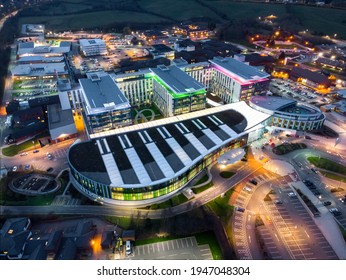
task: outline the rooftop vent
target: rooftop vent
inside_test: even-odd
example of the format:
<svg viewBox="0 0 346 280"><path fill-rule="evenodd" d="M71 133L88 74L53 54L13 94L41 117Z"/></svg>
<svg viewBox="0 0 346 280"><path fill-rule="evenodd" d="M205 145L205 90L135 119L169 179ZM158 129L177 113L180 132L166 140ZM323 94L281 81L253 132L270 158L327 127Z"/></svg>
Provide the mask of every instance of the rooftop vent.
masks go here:
<svg viewBox="0 0 346 280"><path fill-rule="evenodd" d="M158 65L157 67L162 71L169 71L169 68L167 66L163 65Z"/></svg>

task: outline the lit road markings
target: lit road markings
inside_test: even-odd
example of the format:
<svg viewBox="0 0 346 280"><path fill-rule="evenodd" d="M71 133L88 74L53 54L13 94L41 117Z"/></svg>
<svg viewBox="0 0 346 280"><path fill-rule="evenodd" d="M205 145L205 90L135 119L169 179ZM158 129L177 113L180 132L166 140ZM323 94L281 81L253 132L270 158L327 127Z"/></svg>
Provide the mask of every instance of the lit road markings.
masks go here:
<svg viewBox="0 0 346 280"><path fill-rule="evenodd" d="M251 219L251 215L248 215L248 221L252 220Z"/></svg>
<svg viewBox="0 0 346 280"><path fill-rule="evenodd" d="M278 241L280 241L276 233L275 232L275 237L276 237Z"/></svg>
<svg viewBox="0 0 346 280"><path fill-rule="evenodd" d="M249 237L249 243L251 243L251 236L249 234L248 239Z"/></svg>
<svg viewBox="0 0 346 280"><path fill-rule="evenodd" d="M306 230L303 231L306 233L306 234L309 239L310 237Z"/></svg>

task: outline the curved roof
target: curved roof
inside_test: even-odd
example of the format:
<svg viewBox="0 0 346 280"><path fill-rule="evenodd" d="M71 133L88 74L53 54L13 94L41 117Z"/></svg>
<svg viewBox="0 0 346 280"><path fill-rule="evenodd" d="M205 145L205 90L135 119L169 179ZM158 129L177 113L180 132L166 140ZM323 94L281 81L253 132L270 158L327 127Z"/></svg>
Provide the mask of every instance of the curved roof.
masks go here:
<svg viewBox="0 0 346 280"><path fill-rule="evenodd" d="M271 116L250 108L244 101L200 111L117 129L108 134L104 133L89 141L73 145L70 149L68 157L71 166L84 176L99 182L116 187L131 188L160 184L169 180L185 172L194 164L215 150L227 143L247 133L257 125Z"/></svg>
<svg viewBox="0 0 346 280"><path fill-rule="evenodd" d="M290 99L286 98L271 96L254 96L251 98L251 102L256 105L263 108L274 111L279 111L285 107L293 105L297 103L297 101L295 100Z"/></svg>

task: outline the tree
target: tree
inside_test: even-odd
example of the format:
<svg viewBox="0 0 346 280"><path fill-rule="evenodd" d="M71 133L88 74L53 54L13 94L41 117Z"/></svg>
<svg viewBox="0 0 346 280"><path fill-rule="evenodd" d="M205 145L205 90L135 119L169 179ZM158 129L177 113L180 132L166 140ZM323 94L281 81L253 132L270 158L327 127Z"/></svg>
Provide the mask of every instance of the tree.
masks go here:
<svg viewBox="0 0 346 280"><path fill-rule="evenodd" d="M131 33L132 32L130 27L129 26L125 26L123 29L123 34L126 35L130 35Z"/></svg>

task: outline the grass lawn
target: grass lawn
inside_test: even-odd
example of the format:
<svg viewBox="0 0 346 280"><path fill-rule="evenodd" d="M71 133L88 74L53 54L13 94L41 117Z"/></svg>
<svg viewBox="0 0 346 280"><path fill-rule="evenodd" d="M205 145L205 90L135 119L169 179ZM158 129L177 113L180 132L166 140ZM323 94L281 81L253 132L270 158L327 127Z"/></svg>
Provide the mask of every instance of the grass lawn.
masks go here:
<svg viewBox="0 0 346 280"><path fill-rule="evenodd" d="M206 205L212 209L216 215L220 217L223 222L227 223L228 219L232 216L233 212L234 206L229 205L229 201L230 197L234 190L232 189L225 193L223 197L219 197L215 199L207 204Z"/></svg>
<svg viewBox="0 0 346 280"><path fill-rule="evenodd" d="M287 144L287 143L285 144L279 145L273 148L273 152L278 155L283 155L288 153L292 151L294 151L300 149L305 149L307 146L303 143L295 143Z"/></svg>
<svg viewBox="0 0 346 280"><path fill-rule="evenodd" d="M325 169L333 172L340 173L340 175L346 174L346 166L341 165L332 161L328 159L316 157L308 157L307 160L314 165L319 168Z"/></svg>
<svg viewBox="0 0 346 280"><path fill-rule="evenodd" d="M199 185L206 182L208 179L209 178L207 174L204 175L204 176L197 181L194 185L195 186Z"/></svg>
<svg viewBox="0 0 346 280"><path fill-rule="evenodd" d="M121 217L105 216L104 219L109 222L113 224L117 224L121 227L125 229L126 229L130 228L131 222L131 218L129 217Z"/></svg>
<svg viewBox="0 0 346 280"><path fill-rule="evenodd" d="M184 20L188 19L192 17L204 17L202 16L208 17L219 20L221 19L216 13L212 11L207 7L202 6L194 0L177 0L173 1L169 0L140 0L138 2L141 8L147 11L151 11L162 15L168 17L173 18L177 20Z"/></svg>
<svg viewBox="0 0 346 280"><path fill-rule="evenodd" d="M63 193L64 188L60 188L58 191L51 194L44 195L38 196L27 196L20 194L12 192L7 186L8 182L13 178L6 177L0 180L0 205L23 206L41 206L50 205L54 199L56 195L59 195Z"/></svg>
<svg viewBox="0 0 346 280"><path fill-rule="evenodd" d="M201 245L208 244L211 250L213 257L214 260L221 260L222 258L221 248L220 247L215 236L214 232L210 231L205 232L199 233L195 235L198 245Z"/></svg>
<svg viewBox="0 0 346 280"><path fill-rule="evenodd" d="M203 186L196 188L193 189L193 192L196 194L198 194L204 191L213 186L213 182L211 182Z"/></svg>
<svg viewBox="0 0 346 280"><path fill-rule="evenodd" d="M43 16L21 17L19 21L20 26L25 23L30 23L45 24L47 29L57 31L70 30L79 30L83 28L95 28L105 26L111 24L117 23L121 24L126 23L159 23L165 20L157 16L145 13L134 12L130 11L123 11L111 10L109 11L103 11L90 13L74 14L69 15L49 16Z"/></svg>
<svg viewBox="0 0 346 280"><path fill-rule="evenodd" d="M346 182L346 176L337 175L329 172L324 171L320 171L322 175L328 178L339 181Z"/></svg>
<svg viewBox="0 0 346 280"><path fill-rule="evenodd" d="M18 145L14 144L10 146L3 148L2 151L3 155L11 157L16 155L22 151L29 149L35 147L33 146L39 147L40 145L38 141L39 140L36 140L30 139ZM34 145L32 141L36 141Z"/></svg>
<svg viewBox="0 0 346 280"><path fill-rule="evenodd" d="M168 200L158 204L152 204L149 209L154 210L158 209L162 209L176 206L185 202L189 200L182 194L178 194L180 195L175 196Z"/></svg>
<svg viewBox="0 0 346 280"><path fill-rule="evenodd" d="M32 140L30 139L18 145L15 144L8 147L2 149L2 153L6 156L14 156L23 151L35 147L33 146L39 147L39 142L36 140ZM31 141L35 141L35 145L33 142Z"/></svg>
<svg viewBox="0 0 346 280"><path fill-rule="evenodd" d="M296 48L299 49L303 49L299 46L294 44L284 45L286 44L274 44L276 45L271 48L274 48L279 47L281 49L292 49Z"/></svg>
<svg viewBox="0 0 346 280"><path fill-rule="evenodd" d="M346 243L346 231L343 227L339 225L339 227L345 241Z"/></svg>
<svg viewBox="0 0 346 280"><path fill-rule="evenodd" d="M234 172L226 171L222 171L221 173L220 171L220 176L223 178L227 179L232 177L235 173Z"/></svg>

